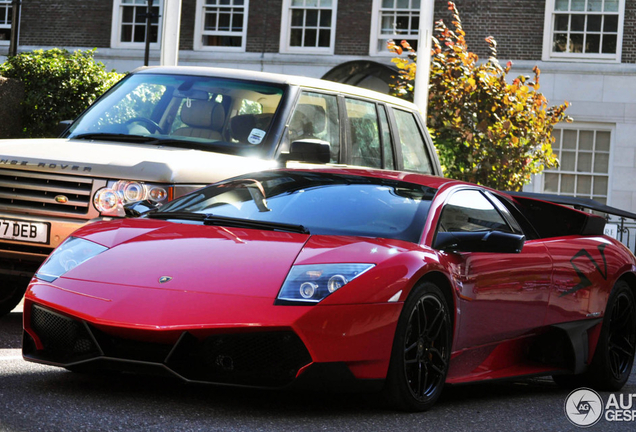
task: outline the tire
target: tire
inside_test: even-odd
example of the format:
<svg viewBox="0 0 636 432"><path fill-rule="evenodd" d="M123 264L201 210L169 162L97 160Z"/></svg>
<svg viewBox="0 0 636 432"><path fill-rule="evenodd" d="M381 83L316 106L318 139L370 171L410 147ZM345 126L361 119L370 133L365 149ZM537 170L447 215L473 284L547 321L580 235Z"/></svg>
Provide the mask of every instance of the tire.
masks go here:
<svg viewBox="0 0 636 432"><path fill-rule="evenodd" d="M636 303L633 291L625 281L618 281L614 287L609 297L601 330L595 353L589 368L585 373L578 375L569 375L553 376L554 381L560 386L571 388L587 386L600 391L619 391L628 380L634 361L636 345Z"/></svg>
<svg viewBox="0 0 636 432"><path fill-rule="evenodd" d="M383 394L389 403L399 410L415 412L428 410L438 399L444 386L449 365L452 340L452 328L451 313L441 290L435 285L429 282L425 282L416 286L407 299L399 318L393 344L389 368Z"/></svg>
<svg viewBox="0 0 636 432"><path fill-rule="evenodd" d="M19 304L25 292L29 282L7 279L0 284L0 317L7 315Z"/></svg>

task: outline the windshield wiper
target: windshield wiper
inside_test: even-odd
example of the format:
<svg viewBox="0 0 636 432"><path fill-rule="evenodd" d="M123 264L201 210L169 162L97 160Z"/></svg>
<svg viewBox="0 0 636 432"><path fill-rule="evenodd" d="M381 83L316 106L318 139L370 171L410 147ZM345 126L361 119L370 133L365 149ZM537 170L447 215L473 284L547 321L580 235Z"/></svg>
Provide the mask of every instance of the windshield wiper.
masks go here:
<svg viewBox="0 0 636 432"><path fill-rule="evenodd" d="M160 146L166 146L200 150L212 152L219 152L229 154L240 154L243 150L227 143L219 141L202 142L184 139L160 138L153 136L124 134L120 133L86 133L68 137L68 139L107 140L111 141L137 143Z"/></svg>
<svg viewBox="0 0 636 432"><path fill-rule="evenodd" d="M122 141L137 142L146 143L150 142L157 141L156 137L140 135L136 135L117 133L87 133L69 137L69 139L95 139L117 141Z"/></svg>
<svg viewBox="0 0 636 432"><path fill-rule="evenodd" d="M310 234L309 230L303 226L299 225L276 222L245 219L186 212L157 212L149 212L146 217L166 220L173 219L200 221L206 225L223 226L242 228L263 229L275 231L279 231L292 232L304 234Z"/></svg>

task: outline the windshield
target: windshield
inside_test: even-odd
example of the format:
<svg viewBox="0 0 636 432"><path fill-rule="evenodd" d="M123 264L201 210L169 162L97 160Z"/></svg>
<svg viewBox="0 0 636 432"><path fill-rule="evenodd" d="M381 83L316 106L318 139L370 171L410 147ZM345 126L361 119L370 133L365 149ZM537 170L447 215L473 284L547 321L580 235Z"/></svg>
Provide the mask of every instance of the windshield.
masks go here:
<svg viewBox="0 0 636 432"><path fill-rule="evenodd" d="M225 217L302 226L313 234L369 236L405 240L415 243L419 241L432 199L437 190L424 186L398 181L348 175L297 171L278 171L246 175L213 185L178 199L162 207L152 217L162 216L169 220L187 220L192 224L189 214L207 215L211 217Z"/></svg>
<svg viewBox="0 0 636 432"><path fill-rule="evenodd" d="M147 137L146 141L159 144L171 142L175 144L194 143L198 149L210 146L210 150L260 155L266 151L263 147L284 92L284 86L210 77L143 73L130 75L119 83L77 120L70 129L69 138L114 139L125 141L128 136L131 142L140 142L140 137Z"/></svg>

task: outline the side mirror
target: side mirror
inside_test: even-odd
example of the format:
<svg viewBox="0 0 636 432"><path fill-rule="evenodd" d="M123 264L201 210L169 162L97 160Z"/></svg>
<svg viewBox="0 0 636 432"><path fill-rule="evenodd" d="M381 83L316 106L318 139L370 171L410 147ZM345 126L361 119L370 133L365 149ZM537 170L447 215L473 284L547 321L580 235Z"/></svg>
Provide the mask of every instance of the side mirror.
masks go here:
<svg viewBox="0 0 636 432"><path fill-rule="evenodd" d="M127 217L138 217L148 212L157 209L162 205L148 200L138 201L130 203L124 205L125 215Z"/></svg>
<svg viewBox="0 0 636 432"><path fill-rule="evenodd" d="M296 161L312 163L319 163L321 164L330 162L330 143L319 139L301 139L291 143L289 154L284 156L285 161L291 160Z"/></svg>
<svg viewBox="0 0 636 432"><path fill-rule="evenodd" d="M58 126L56 132L56 136L58 137L62 137L62 136L67 129L73 124L74 120L63 120L58 123Z"/></svg>
<svg viewBox="0 0 636 432"><path fill-rule="evenodd" d="M436 249L448 252L479 252L502 253L520 253L523 248L525 241L525 236L521 234L506 233L499 231L479 231L477 232L438 232L435 239L433 247Z"/></svg>

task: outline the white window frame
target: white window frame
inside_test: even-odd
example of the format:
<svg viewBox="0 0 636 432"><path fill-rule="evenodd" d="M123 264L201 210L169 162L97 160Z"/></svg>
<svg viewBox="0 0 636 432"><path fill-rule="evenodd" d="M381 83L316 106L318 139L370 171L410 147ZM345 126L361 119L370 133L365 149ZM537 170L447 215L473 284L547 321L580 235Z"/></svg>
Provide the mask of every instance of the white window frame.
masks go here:
<svg viewBox="0 0 636 432"><path fill-rule="evenodd" d="M610 205L612 197L613 167L613 157L615 152L616 124L600 123L581 123L577 122L567 125L559 125L555 126L555 130L559 130L562 136L565 130L583 131L606 132L610 132L609 153L607 180L608 183L606 195L606 203ZM580 172L576 170L576 165L574 171L562 171L560 167L556 169L545 169L541 175L536 176L533 182L533 191L537 193L555 193L545 191L545 174L551 173L576 175L604 176L603 174L594 172L594 159L592 159L592 172L584 171ZM594 194L594 184L592 183L590 196L601 196L598 194ZM578 160L578 148L576 152ZM570 196L568 193L562 195ZM575 184L575 192L576 190L576 182ZM587 196L583 196L585 199Z"/></svg>
<svg viewBox="0 0 636 432"><path fill-rule="evenodd" d="M302 47L290 46L291 26L291 22L292 16L291 12L292 8L291 0L283 0L282 11L281 26L280 53L318 54L330 55L334 55L338 4L338 0L332 0L331 11L331 24L330 43L329 47ZM303 6L302 9L311 9L314 7ZM328 9L324 7L315 7L315 9Z"/></svg>
<svg viewBox="0 0 636 432"><path fill-rule="evenodd" d="M134 4L123 3L123 0L113 0L113 8L111 34L111 47L114 48L141 49L145 49L145 42L121 42L121 32L123 15L122 11L124 6L133 6ZM158 6L159 10L157 42L151 43L150 46L151 49L159 49L160 45L162 28L162 24L163 6L164 0L154 0L154 5Z"/></svg>
<svg viewBox="0 0 636 432"><path fill-rule="evenodd" d="M597 62L612 63L620 63L621 61L624 28L625 6L625 0L619 0L618 12L618 25L616 53L612 54L574 53L556 53L552 52L552 43L554 30L555 0L546 0L544 23L544 30L542 60L545 61ZM595 14L599 14L599 12L591 12Z"/></svg>
<svg viewBox="0 0 636 432"><path fill-rule="evenodd" d="M4 23L0 25L0 29L11 29L11 24L9 24L9 20L13 17L11 16L12 12L12 0L0 0L0 4L4 6L5 5L9 7L4 7L0 10L8 15L4 16L0 15L0 17ZM10 40L0 40L0 46L10 45Z"/></svg>
<svg viewBox="0 0 636 432"><path fill-rule="evenodd" d="M204 30L205 14L206 5L205 0L197 0L196 10L194 42L194 50L201 51L221 51L244 52L246 48L247 31L249 7L249 0L244 0L244 5L240 6L228 5L220 5L217 7L230 8L243 8L243 23L241 32L227 31L208 31ZM205 35L220 36L239 36L243 39L241 46L212 46L204 45L202 40Z"/></svg>
<svg viewBox="0 0 636 432"><path fill-rule="evenodd" d="M370 37L369 54L373 56L394 56L395 54L386 49L378 50L378 41L392 39L399 44L402 40L415 39L419 39L419 26L416 30L418 31L414 34L410 35L399 34L395 33L391 35L382 35L381 32L382 27L381 23L383 10L397 10L392 8L386 9L382 7L382 0L373 0L372 11L372 16ZM422 3L435 0L420 0L420 8L398 9L402 11L409 11L412 13L416 11L421 18Z"/></svg>

